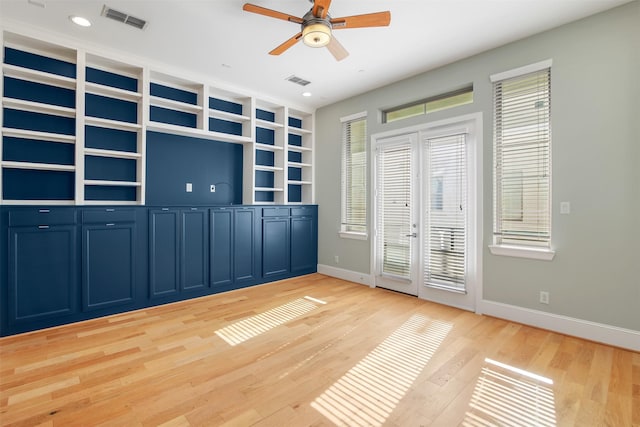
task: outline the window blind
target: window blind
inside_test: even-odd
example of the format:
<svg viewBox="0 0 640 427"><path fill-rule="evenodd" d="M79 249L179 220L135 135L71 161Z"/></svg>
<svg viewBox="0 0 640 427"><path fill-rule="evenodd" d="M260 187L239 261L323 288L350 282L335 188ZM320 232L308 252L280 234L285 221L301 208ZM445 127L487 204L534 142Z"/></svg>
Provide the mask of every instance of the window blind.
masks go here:
<svg viewBox="0 0 640 427"><path fill-rule="evenodd" d="M360 117L355 119L343 121L343 150L342 157L343 161L342 176L342 210L341 231L345 232L366 233L367 212L366 205L367 184L366 165L367 161L366 138L366 117Z"/></svg>
<svg viewBox="0 0 640 427"><path fill-rule="evenodd" d="M506 244L528 246L550 246L551 163L551 116L550 96L551 72L550 67L526 74L494 81L494 238L495 244Z"/></svg>
<svg viewBox="0 0 640 427"><path fill-rule="evenodd" d="M406 279L411 277L411 234L413 233L411 215L411 200L413 181L411 177L411 145L407 142L396 144L391 143L379 145L377 149L377 230L378 242L377 247L380 270L379 274Z"/></svg>
<svg viewBox="0 0 640 427"><path fill-rule="evenodd" d="M423 170L427 175L424 179L427 184L423 188L426 207L423 219L424 233L423 246L423 280L426 285L464 291L465 287L466 255L467 190L466 134L460 134L433 138L424 138L423 143L424 161Z"/></svg>

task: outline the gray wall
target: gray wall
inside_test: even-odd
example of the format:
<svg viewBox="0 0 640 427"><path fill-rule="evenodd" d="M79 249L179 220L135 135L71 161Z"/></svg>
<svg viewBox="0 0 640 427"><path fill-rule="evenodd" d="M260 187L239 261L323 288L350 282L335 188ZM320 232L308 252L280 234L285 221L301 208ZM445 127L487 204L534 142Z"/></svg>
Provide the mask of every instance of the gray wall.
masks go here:
<svg viewBox="0 0 640 427"><path fill-rule="evenodd" d="M635 1L612 10L542 33L320 109L316 112L316 200L320 206L319 229L319 263L368 274L370 270L370 240L360 241L339 238L340 208L341 130L340 117L363 111L368 111L368 135L475 112L482 112L484 119L484 186L483 269L484 299L640 331L640 157L640 1ZM552 58L552 183L552 243L557 256L550 262L491 255L487 248L492 240L492 88L488 75L548 59ZM474 104L435 113L429 117L414 118L381 125L379 109L424 98L464 86L474 83ZM549 290L552 299L548 306L537 303L539 290ZM571 201L571 215L559 215L560 201ZM339 255L340 264L334 262L334 255ZM371 185L368 196L371 201Z"/></svg>

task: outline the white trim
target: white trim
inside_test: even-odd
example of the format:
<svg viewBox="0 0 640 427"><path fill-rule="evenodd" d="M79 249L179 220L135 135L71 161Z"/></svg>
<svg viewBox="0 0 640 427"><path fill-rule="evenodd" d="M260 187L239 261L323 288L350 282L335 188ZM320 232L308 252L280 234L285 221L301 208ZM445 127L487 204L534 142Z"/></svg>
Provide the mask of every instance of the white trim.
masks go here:
<svg viewBox="0 0 640 427"><path fill-rule="evenodd" d="M506 256L539 260L549 261L553 260L556 252L548 248L541 248L517 246L505 245L489 245L489 247L491 254L499 256Z"/></svg>
<svg viewBox="0 0 640 427"><path fill-rule="evenodd" d="M345 231L339 231L338 234L340 238L344 238L358 240L367 240L368 238L368 233Z"/></svg>
<svg viewBox="0 0 640 427"><path fill-rule="evenodd" d="M367 274L339 268L327 265L319 264L317 266L317 272L328 276L337 278L348 281L373 287L373 281L371 275Z"/></svg>
<svg viewBox="0 0 640 427"><path fill-rule="evenodd" d="M552 67L552 59L548 59L539 62L520 67L506 71L490 75L490 81L494 82L516 77L546 69Z"/></svg>
<svg viewBox="0 0 640 427"><path fill-rule="evenodd" d="M623 328L541 311L511 305L487 300L481 300L480 305L482 313L491 316L532 326L585 339L635 351L640 351L640 331Z"/></svg>
<svg viewBox="0 0 640 427"><path fill-rule="evenodd" d="M367 117L367 111L363 111L363 112L356 113L346 116L340 118L340 122L342 123Z"/></svg>

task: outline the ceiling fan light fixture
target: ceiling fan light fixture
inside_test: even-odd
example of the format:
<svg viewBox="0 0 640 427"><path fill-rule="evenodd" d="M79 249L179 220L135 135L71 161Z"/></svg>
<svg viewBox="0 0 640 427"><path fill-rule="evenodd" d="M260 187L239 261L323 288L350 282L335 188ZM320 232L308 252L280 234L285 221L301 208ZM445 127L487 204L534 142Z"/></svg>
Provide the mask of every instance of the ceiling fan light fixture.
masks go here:
<svg viewBox="0 0 640 427"><path fill-rule="evenodd" d="M329 43L331 39L331 30L328 26L323 23L313 23L304 27L302 34L303 42L308 46L316 48L323 47Z"/></svg>

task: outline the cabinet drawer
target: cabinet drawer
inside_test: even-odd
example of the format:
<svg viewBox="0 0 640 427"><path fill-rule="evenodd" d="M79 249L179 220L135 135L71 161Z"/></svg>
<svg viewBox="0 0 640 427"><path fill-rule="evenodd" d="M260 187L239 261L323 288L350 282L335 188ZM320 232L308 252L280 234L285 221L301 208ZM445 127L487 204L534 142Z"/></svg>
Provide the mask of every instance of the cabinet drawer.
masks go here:
<svg viewBox="0 0 640 427"><path fill-rule="evenodd" d="M129 222L135 222L135 211L132 209L125 209L105 208L107 209L91 210L86 210L82 212L82 219L83 223L106 223Z"/></svg>
<svg viewBox="0 0 640 427"><path fill-rule="evenodd" d="M13 210L9 212L9 226L15 227L20 226L56 225L71 224L75 224L76 220L76 214L75 209L45 208L38 209Z"/></svg>
<svg viewBox="0 0 640 427"><path fill-rule="evenodd" d="M299 207L291 208L291 215L294 216L311 216L315 214L315 207L311 206L303 206Z"/></svg>
<svg viewBox="0 0 640 427"><path fill-rule="evenodd" d="M263 208L263 217L278 217L287 216L287 218L290 214L290 210L289 208L281 207L275 207L271 208Z"/></svg>

